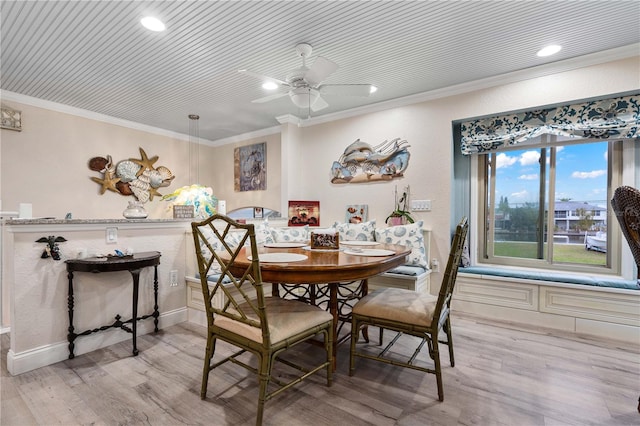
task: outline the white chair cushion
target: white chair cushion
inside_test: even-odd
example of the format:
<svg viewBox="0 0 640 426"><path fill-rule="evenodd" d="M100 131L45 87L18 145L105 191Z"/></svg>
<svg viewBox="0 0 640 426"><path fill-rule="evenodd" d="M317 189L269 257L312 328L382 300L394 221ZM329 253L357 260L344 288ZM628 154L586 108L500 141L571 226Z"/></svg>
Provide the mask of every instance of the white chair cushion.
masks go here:
<svg viewBox="0 0 640 426"><path fill-rule="evenodd" d="M419 293L410 290L394 288L381 288L369 294L356 303L353 309L354 314L428 327L431 323L438 298L430 294Z"/></svg>
<svg viewBox="0 0 640 426"><path fill-rule="evenodd" d="M274 297L267 297L265 300L265 308L269 325L270 335L272 343L277 343L318 325L333 319L331 314L315 306L294 300L290 300ZM257 342L262 342L262 333L261 328L248 325L243 323L217 314L214 320L214 324L219 327ZM248 317L254 320L258 320L257 316L251 312L251 316L246 308L244 311Z"/></svg>
<svg viewBox="0 0 640 426"><path fill-rule="evenodd" d="M425 245L424 246L423 224L422 220L412 224L393 226L385 228L379 228L375 229L375 240L382 243L403 245L411 249L411 253L407 257L406 265L413 265L422 267L428 269L428 264Z"/></svg>

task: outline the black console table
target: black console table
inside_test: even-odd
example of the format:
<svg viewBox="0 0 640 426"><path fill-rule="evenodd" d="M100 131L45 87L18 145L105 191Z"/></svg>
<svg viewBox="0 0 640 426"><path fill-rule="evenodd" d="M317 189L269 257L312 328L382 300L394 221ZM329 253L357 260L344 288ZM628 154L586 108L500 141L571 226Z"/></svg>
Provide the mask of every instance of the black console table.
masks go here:
<svg viewBox="0 0 640 426"><path fill-rule="evenodd" d="M161 252L154 251L137 253L132 256L99 258L71 259L66 261L68 276L68 302L69 324L68 332L69 350L69 359L74 358L74 342L77 337L82 336L112 328L120 328L132 334L134 356L138 354L136 343L137 320L143 320L150 317L154 317L154 331L158 332L158 320L159 316L158 303L158 275L157 266L160 262ZM115 315L115 323L79 333L75 333L73 322L74 301L73 282L73 272L85 272L98 273L116 271L129 271L133 278L133 290L132 319L122 321L120 315ZM154 308L152 313L139 317L137 315L139 276L142 268L154 266ZM126 324L132 323L130 327Z"/></svg>

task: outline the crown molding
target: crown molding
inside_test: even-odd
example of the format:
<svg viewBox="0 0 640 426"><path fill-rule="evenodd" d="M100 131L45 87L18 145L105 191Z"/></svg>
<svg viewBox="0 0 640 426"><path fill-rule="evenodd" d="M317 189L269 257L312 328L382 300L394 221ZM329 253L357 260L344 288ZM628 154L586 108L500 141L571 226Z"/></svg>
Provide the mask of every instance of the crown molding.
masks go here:
<svg viewBox="0 0 640 426"><path fill-rule="evenodd" d="M70 106L5 90L0 90L0 99L16 102L67 114L116 125L141 131L177 139L189 142L189 135L158 128L127 120L117 118L83 109ZM210 142L204 139L201 139L201 143Z"/></svg>
<svg viewBox="0 0 640 426"><path fill-rule="evenodd" d="M292 114L285 114L287 115L283 115L275 117L277 121L281 124L292 124L300 126L304 120Z"/></svg>
<svg viewBox="0 0 640 426"><path fill-rule="evenodd" d="M586 55L555 62L500 75L473 81L399 98L338 112L310 118L298 118L300 128L385 110L462 94L506 84L527 80L573 70L640 55L640 43L634 44Z"/></svg>
<svg viewBox="0 0 640 426"><path fill-rule="evenodd" d="M257 138L275 134L281 133L281 126L275 126L263 129L234 136L229 137L212 141L207 141L206 145L215 147L245 141L249 139Z"/></svg>
<svg viewBox="0 0 640 426"><path fill-rule="evenodd" d="M591 54L550 63L513 72L412 95L311 118L303 118L290 114L275 117L280 124L295 124L301 128L385 110L462 94L474 91L559 73L640 55L640 43L633 44ZM185 134L174 132L65 105L4 90L0 90L0 99L17 102L95 120L185 141L189 141L189 136ZM282 126L276 126L212 141L207 139L199 138L200 144L216 147L239 142L254 138L280 133Z"/></svg>

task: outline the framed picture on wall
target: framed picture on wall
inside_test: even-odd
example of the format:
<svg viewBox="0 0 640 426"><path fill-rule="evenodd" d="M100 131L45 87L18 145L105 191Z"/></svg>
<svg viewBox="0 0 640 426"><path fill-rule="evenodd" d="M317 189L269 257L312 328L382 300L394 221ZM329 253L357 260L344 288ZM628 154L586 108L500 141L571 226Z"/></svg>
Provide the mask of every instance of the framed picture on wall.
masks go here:
<svg viewBox="0 0 640 426"><path fill-rule="evenodd" d="M364 204L359 204L357 205L348 205L346 209L346 216L345 221L348 223L359 223L367 221L368 217L368 205Z"/></svg>
<svg viewBox="0 0 640 426"><path fill-rule="evenodd" d="M0 128L17 131L22 131L22 116L21 111L15 110L11 108L7 107L2 107L0 111Z"/></svg>
<svg viewBox="0 0 640 426"><path fill-rule="evenodd" d="M234 189L236 192L260 190L266 190L266 142L239 147L234 149Z"/></svg>
<svg viewBox="0 0 640 426"><path fill-rule="evenodd" d="M319 201L289 201L288 208L288 226L302 226L306 225L311 226L320 226L319 205Z"/></svg>

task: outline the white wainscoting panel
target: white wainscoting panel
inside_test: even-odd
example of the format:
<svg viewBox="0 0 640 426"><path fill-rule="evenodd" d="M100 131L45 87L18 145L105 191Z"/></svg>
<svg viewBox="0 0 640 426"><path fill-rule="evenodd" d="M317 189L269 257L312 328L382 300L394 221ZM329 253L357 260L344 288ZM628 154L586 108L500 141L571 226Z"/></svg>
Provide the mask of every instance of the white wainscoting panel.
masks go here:
<svg viewBox="0 0 640 426"><path fill-rule="evenodd" d="M452 305L454 312L463 312L494 319L535 326L567 331L575 333L610 338L640 344L640 292L633 290L615 289L571 284L507 278L494 276L459 273Z"/></svg>
<svg viewBox="0 0 640 426"><path fill-rule="evenodd" d="M454 293L454 299L480 303L493 304L501 306L529 310L538 310L538 286L530 284L520 283L509 280L490 280L482 276L458 273Z"/></svg>
<svg viewBox="0 0 640 426"><path fill-rule="evenodd" d="M575 317L635 326L640 328L640 291L635 294L628 294L597 292L586 290L540 286L540 311Z"/></svg>

